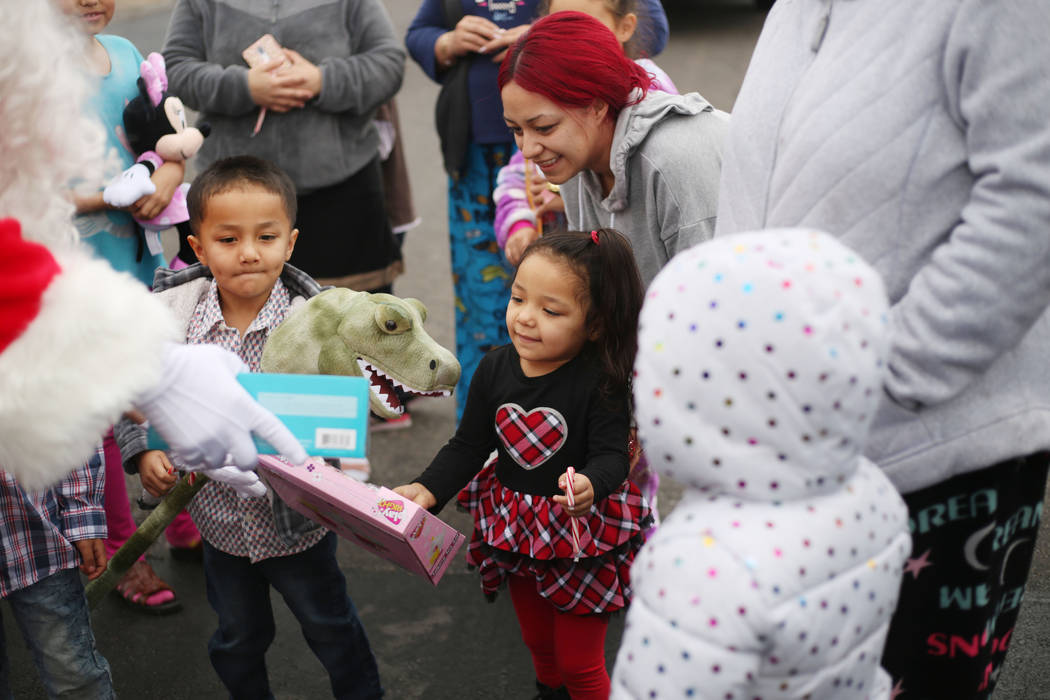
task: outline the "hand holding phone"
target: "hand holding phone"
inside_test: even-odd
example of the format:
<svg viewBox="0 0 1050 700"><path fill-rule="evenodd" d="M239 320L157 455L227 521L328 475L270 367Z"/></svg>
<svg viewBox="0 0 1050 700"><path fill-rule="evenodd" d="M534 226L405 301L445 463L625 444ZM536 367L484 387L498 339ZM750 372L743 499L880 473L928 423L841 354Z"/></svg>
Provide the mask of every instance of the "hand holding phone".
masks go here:
<svg viewBox="0 0 1050 700"><path fill-rule="evenodd" d="M266 33L254 42L242 52L242 56L249 67L249 88L253 101L261 107L252 135L256 135L261 128L267 110L283 112L302 107L311 96L309 92L303 85L303 78L299 75L283 75L282 70L289 62L284 50L272 35Z"/></svg>

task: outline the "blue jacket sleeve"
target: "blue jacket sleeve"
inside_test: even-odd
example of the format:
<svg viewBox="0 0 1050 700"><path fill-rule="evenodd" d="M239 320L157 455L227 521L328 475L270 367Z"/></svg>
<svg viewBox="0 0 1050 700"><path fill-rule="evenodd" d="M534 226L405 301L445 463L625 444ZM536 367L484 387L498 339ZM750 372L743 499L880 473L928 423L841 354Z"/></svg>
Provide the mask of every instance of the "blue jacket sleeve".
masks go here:
<svg viewBox="0 0 1050 700"><path fill-rule="evenodd" d="M669 35L669 24L661 0L641 0L641 14L645 16L640 18L645 24L645 29L642 33L641 38L642 43L641 47L643 55L650 57L660 54L666 46Z"/></svg>
<svg viewBox="0 0 1050 700"><path fill-rule="evenodd" d="M442 0L423 0L419 10L410 25L406 33L405 43L410 55L431 79L440 82L437 73L436 58L434 54L434 47L438 38L447 31L444 15L444 8ZM648 0L658 3L660 0Z"/></svg>

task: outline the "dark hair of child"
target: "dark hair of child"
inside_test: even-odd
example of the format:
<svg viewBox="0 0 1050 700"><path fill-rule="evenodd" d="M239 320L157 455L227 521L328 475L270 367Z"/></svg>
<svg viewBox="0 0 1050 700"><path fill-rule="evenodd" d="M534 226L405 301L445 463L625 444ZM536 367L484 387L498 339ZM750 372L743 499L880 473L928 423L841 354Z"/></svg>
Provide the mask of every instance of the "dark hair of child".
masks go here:
<svg viewBox="0 0 1050 700"><path fill-rule="evenodd" d="M642 56L641 46L650 45L653 32L644 7L640 6L638 0L602 0L604 7L619 21L632 12L637 18L636 29L633 35L623 46L624 53L628 58L636 59ZM537 17L543 17L549 15L552 0L541 0L537 8Z"/></svg>
<svg viewBox="0 0 1050 700"><path fill-rule="evenodd" d="M603 377L601 389L603 396L612 396L629 388L637 346L637 323L644 295L644 289L629 241L615 229L603 228L593 232L557 231L546 234L528 246L522 256L522 262L531 255L540 254L566 262L579 277L581 298L589 300L585 322L588 331L595 330L595 339L587 342L582 352L590 354L599 364Z"/></svg>
<svg viewBox="0 0 1050 700"><path fill-rule="evenodd" d="M213 196L233 190L256 187L277 195L283 200L285 210L290 224L294 226L297 209L297 202L295 186L289 176L278 166L268 161L253 156L241 155L218 160L211 164L194 179L187 195L187 204L191 228L196 234L204 217L207 203Z"/></svg>

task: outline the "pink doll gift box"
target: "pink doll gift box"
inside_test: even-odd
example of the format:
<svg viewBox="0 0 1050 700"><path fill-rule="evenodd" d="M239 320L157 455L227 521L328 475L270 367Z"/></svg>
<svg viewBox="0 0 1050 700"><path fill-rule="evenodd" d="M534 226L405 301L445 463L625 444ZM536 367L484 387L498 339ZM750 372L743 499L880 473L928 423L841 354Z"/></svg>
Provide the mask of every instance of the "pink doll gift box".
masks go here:
<svg viewBox="0 0 1050 700"><path fill-rule="evenodd" d="M259 455L260 474L289 506L347 539L415 574L420 575L436 585L465 540L464 535L418 505L389 489L359 482L318 459L314 459L305 466L297 467L277 456Z"/></svg>

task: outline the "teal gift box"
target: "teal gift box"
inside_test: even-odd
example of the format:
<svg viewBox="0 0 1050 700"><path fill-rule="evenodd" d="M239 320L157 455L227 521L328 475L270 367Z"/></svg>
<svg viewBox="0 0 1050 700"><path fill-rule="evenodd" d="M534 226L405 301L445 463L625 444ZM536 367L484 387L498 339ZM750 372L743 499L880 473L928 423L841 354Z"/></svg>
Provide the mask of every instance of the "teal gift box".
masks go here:
<svg viewBox="0 0 1050 700"><path fill-rule="evenodd" d="M364 378L333 375L243 373L236 376L239 382L259 404L273 412L298 440L308 454L315 456L346 458L365 458L367 453L367 439L369 391L368 381ZM150 427L148 441L149 449L168 449L167 443ZM275 454L276 450L266 442L255 437L256 446L260 454Z"/></svg>

